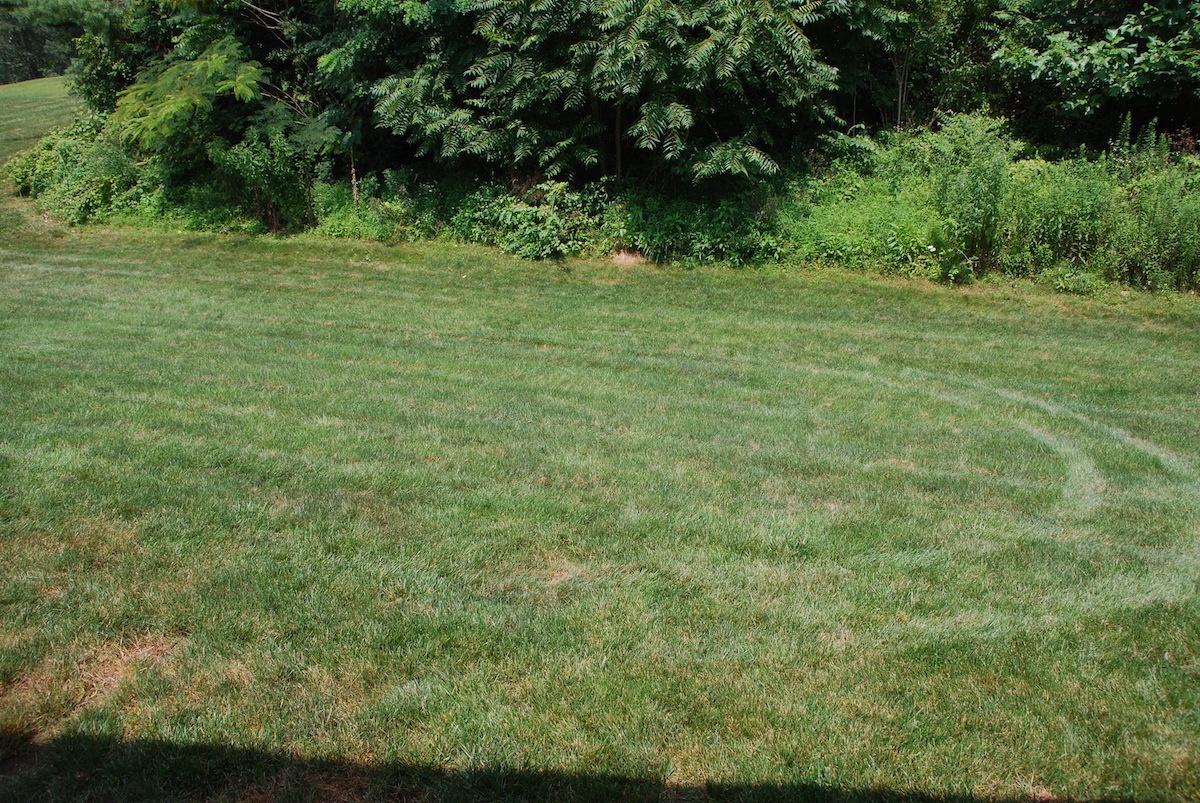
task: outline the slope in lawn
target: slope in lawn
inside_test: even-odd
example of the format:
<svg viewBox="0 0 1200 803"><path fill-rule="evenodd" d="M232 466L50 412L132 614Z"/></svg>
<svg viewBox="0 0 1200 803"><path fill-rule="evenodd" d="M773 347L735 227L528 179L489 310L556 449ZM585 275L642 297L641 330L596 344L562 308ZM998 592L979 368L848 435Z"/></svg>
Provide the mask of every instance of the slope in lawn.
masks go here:
<svg viewBox="0 0 1200 803"><path fill-rule="evenodd" d="M31 147L45 134L52 129L70 122L78 108L78 102L66 94L65 77L53 77L0 86L0 166L13 155Z"/></svg>

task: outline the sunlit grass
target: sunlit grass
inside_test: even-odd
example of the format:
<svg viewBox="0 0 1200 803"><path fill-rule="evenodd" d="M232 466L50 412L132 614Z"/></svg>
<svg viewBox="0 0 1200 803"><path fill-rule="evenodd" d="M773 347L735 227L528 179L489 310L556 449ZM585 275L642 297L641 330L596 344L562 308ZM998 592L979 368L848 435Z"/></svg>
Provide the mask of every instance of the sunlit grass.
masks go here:
<svg viewBox="0 0 1200 803"><path fill-rule="evenodd" d="M49 129L70 123L80 104L65 93L65 77L51 77L0 86L0 166L16 153L32 147Z"/></svg>
<svg viewBox="0 0 1200 803"><path fill-rule="evenodd" d="M96 738L208 745L376 765L630 776L695 789L710 783L1012 795L1181 799L1198 794L1197 423L1200 410L1200 307L1189 297L1068 301L1006 286L961 291L840 274L700 272L518 263L484 250L435 244L397 249L321 241L29 228L10 206L0 249L0 487L3 717L10 743ZM21 789L79 795L68 775L30 773Z"/></svg>

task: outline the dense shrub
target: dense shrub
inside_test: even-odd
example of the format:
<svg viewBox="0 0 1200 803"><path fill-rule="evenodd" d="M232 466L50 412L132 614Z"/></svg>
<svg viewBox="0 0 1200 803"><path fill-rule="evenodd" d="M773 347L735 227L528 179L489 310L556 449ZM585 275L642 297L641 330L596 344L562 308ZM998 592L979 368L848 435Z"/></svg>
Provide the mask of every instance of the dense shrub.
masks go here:
<svg viewBox="0 0 1200 803"><path fill-rule="evenodd" d="M989 118L971 115L960 115L950 119L940 131L930 137L931 198L934 206L944 221L940 238L943 279L960 281L993 267L998 257L998 239L1003 198L1008 186L1013 146L1003 135L1000 122Z"/></svg>
<svg viewBox="0 0 1200 803"><path fill-rule="evenodd" d="M210 180L217 182L236 209L245 215L260 222L273 232L296 230L315 223L315 214L312 195L315 165L310 156L294 146L282 132L251 129L241 142L231 147L218 140L209 143L205 153L215 169Z"/></svg>
<svg viewBox="0 0 1200 803"><path fill-rule="evenodd" d="M893 272L936 275L947 281L964 281L988 269L1014 276L1041 279L1063 292L1091 293L1111 280L1147 289L1190 288L1200 283L1200 163L1172 152L1169 140L1149 132L1133 138L1127 130L1103 155L1080 154L1057 162L1016 158L1024 146L1006 137L1001 122L973 115L948 118L939 130L892 137L869 145L849 136L837 144L841 154L824 177L803 190L802 213L787 221L787 239L794 255L804 261L830 261L854 268L868 267Z"/></svg>
<svg viewBox="0 0 1200 803"><path fill-rule="evenodd" d="M565 182L544 182L525 187L505 187L497 183L465 183L448 178L435 183L420 183L400 171L387 171L382 177L370 176L360 182L358 202L347 184L321 183L316 189L317 232L333 236L358 237L383 241L443 236L463 242L493 245L526 259L554 258L566 255L597 255L616 250L637 251L656 261L676 261L687 264L721 263L739 265L779 258L785 241L777 223L779 199L764 190L695 199L618 187L605 181L577 191Z"/></svg>
<svg viewBox="0 0 1200 803"><path fill-rule="evenodd" d="M677 260L686 264L726 263L735 266L778 259L784 251L784 239L779 227L779 198L769 189L731 191L728 195L694 193L694 197L686 198L676 194L659 194L642 191L626 191L616 196L604 216L603 242L606 248L635 250L658 262Z"/></svg>
<svg viewBox="0 0 1200 803"><path fill-rule="evenodd" d="M527 259L542 259L580 253L595 245L596 235L606 198L601 187L587 193L574 191L564 182L545 182L517 192L504 192L494 185L485 187L466 197L448 223L451 236L464 241L496 245L505 251Z"/></svg>
<svg viewBox="0 0 1200 803"><path fill-rule="evenodd" d="M104 134L102 123L95 119L86 119L44 137L33 149L15 157L5 167L6 172L19 194L36 196L44 209L67 223L80 223L107 217L118 204L128 201L127 195L138 185L138 165L118 141Z"/></svg>
<svg viewBox="0 0 1200 803"><path fill-rule="evenodd" d="M1118 217L1110 236L1110 269L1116 279L1149 289L1192 288L1200 286L1200 173L1173 166L1164 170L1148 174L1127 186Z"/></svg>
<svg viewBox="0 0 1200 803"><path fill-rule="evenodd" d="M786 237L792 257L804 262L831 262L855 269L879 270L899 275L932 277L937 275L936 249L933 244L942 221L929 201L927 184L920 181L909 181L897 187L886 177L845 170L817 187L801 190L808 202L793 203L785 217Z"/></svg>
<svg viewBox="0 0 1200 803"><path fill-rule="evenodd" d="M1004 199L1000 252L1000 265L1005 273L1016 276L1036 276L1052 270L1064 270L1076 273L1096 266L1102 246L1106 243L1120 189L1114 176L1102 165L1079 158L1057 163L1032 160L1015 163L1011 176L1011 190Z"/></svg>

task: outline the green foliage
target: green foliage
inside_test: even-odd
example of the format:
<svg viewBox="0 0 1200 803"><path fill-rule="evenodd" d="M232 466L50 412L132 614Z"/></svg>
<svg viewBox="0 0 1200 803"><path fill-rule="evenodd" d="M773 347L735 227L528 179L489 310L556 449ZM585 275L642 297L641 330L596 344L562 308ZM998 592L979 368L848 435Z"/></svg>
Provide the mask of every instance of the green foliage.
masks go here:
<svg viewBox="0 0 1200 803"><path fill-rule="evenodd" d="M228 197L240 206L242 211L265 225L273 232L300 228L314 222L313 203L311 194L313 182L313 163L279 130L253 128L240 143L230 147L218 140L208 144L207 156L215 168L214 180L225 189Z"/></svg>
<svg viewBox="0 0 1200 803"><path fill-rule="evenodd" d="M936 276L948 282L966 282L990 267L1012 276L1040 279L1061 292L1091 294L1110 280L1148 289L1187 288L1196 286L1200 259L1200 165L1171 151L1169 140L1150 129L1135 137L1128 128L1106 153L1092 156L1084 152L1058 162L1014 159L1020 147L1005 135L1000 121L974 116L949 117L940 130L874 142L845 136L836 145L845 156L791 208L805 211L789 218L788 235L797 259Z"/></svg>
<svg viewBox="0 0 1200 803"><path fill-rule="evenodd" d="M8 177L15 185L18 193L37 197L42 208L66 222L79 223L106 218L117 204L128 202L127 195L138 186L138 166L118 139L104 135L101 123L93 118L76 123L46 137L34 148L16 157L4 168Z"/></svg>
<svg viewBox="0 0 1200 803"><path fill-rule="evenodd" d="M1001 121L981 116L961 115L948 119L941 130L929 137L930 174L933 206L944 218L941 254L953 272L946 277L956 281L966 277L960 265L970 274L977 274L993 265L998 257L998 240L1002 203L1009 181L1009 172L1015 145L1003 135Z"/></svg>
<svg viewBox="0 0 1200 803"><path fill-rule="evenodd" d="M657 262L748 264L780 258L785 248L777 198L769 191L745 189L693 198L621 187L607 181L577 191L564 182L544 182L525 188L506 188L494 183L470 187L449 178L436 183L418 183L402 173L387 172L379 179L372 175L360 183L360 197L356 203L347 184L318 184L316 206L320 221L316 230L329 235L387 241L443 236L463 242L489 244L526 259L542 259L573 255L601 255L616 250L635 251Z"/></svg>
<svg viewBox="0 0 1200 803"><path fill-rule="evenodd" d="M11 83L61 74L70 63L71 53L70 41L77 31L73 26L48 24L37 15L26 0L0 0L0 84Z"/></svg>
<svg viewBox="0 0 1200 803"><path fill-rule="evenodd" d="M47 11L59 17L83 18L84 30L74 42L76 57L68 73L72 90L93 113L108 114L115 109L119 94L134 83L140 71L151 66L163 53L171 50L177 30L169 10L158 3L141 0L119 3L85 2L82 8L66 0L44 0L52 7Z"/></svg>
<svg viewBox="0 0 1200 803"><path fill-rule="evenodd" d="M727 193L681 195L630 191L617 198L605 214L604 239L609 248L635 250L658 262L677 261L687 264L721 263L736 266L779 259L784 250L783 236L779 226L779 202L771 187L735 188Z"/></svg>
<svg viewBox="0 0 1200 803"><path fill-rule="evenodd" d="M1114 100L1152 96L1162 99L1191 98L1200 86L1200 3L1196 0L1160 0L1154 3L1140 2L1095 3L1088 0L1008 0L1002 15L996 61L1014 77L1053 85L1059 107L1065 111L1092 114Z"/></svg>
<svg viewBox="0 0 1200 803"><path fill-rule="evenodd" d="M313 197L314 211L318 221L313 233L329 237L368 240L383 242L396 239L408 218L409 209L405 204L380 198L375 192L378 182L371 177L359 184L360 199L356 202L352 188L348 182L335 182L319 181L314 184Z"/></svg>
<svg viewBox="0 0 1200 803"><path fill-rule="evenodd" d="M1035 160L1019 162L1013 166L1012 188L1004 200L1000 264L1005 273L1018 276L1035 276L1061 267L1069 272L1077 271L1095 263L1108 236L1108 227L1121 191L1116 177L1102 164L1082 159L1072 159L1057 163Z"/></svg>
<svg viewBox="0 0 1200 803"><path fill-rule="evenodd" d="M934 277L938 274L934 234L942 223L929 201L927 183L910 179L898 184L880 173L866 174L842 161L828 179L814 187L797 190L798 198L787 215L786 234L792 258L805 262L830 262L854 269L875 270L902 275Z"/></svg>
<svg viewBox="0 0 1200 803"><path fill-rule="evenodd" d="M931 259L936 259L938 277L954 283L965 282L995 264L999 254L999 234L1003 200L1008 184L1011 161L1018 146L1004 134L1002 121L979 115L955 115L945 118L939 129L883 139L881 147L866 145L851 137L842 138L837 145L849 155L835 164L831 180L817 195L818 206L832 202L832 209L814 211L812 220L800 226L800 252L806 258L846 260L856 264L881 260L889 269L912 273L924 273Z"/></svg>
<svg viewBox="0 0 1200 803"><path fill-rule="evenodd" d="M527 259L542 259L580 253L591 244L598 226L605 199L602 192L575 193L564 182L546 182L517 193L498 192L495 187L485 187L467 198L459 211L449 222L449 233L463 241L493 244L505 251Z"/></svg>
<svg viewBox="0 0 1200 803"><path fill-rule="evenodd" d="M832 86L833 72L819 60L803 29L817 20L818 3L789 0L762 3L745 0L689 0L641 4L618 0L594 3L472 0L450 10L430 5L419 26L427 33L421 61L386 78L377 87L382 121L417 144L421 152L456 161L468 157L529 173L563 177L598 167L602 173L620 176L629 167L628 145L646 153L651 163L690 177L773 173L778 166L762 147L791 134L804 115L813 112L817 94Z"/></svg>
<svg viewBox="0 0 1200 803"><path fill-rule="evenodd" d="M1144 176L1126 187L1126 196L1113 231L1114 252L1110 263L1118 278L1133 285L1156 290L1174 288L1183 289L1200 287L1200 171L1173 166Z"/></svg>
<svg viewBox="0 0 1200 803"><path fill-rule="evenodd" d="M266 76L260 64L246 60L244 49L234 38L226 36L209 45L197 56L164 63L139 77L138 81L121 93L112 119L122 136L148 150L161 150L191 139L206 129L205 119L221 96L231 96L244 103L255 100L260 96L259 85Z"/></svg>

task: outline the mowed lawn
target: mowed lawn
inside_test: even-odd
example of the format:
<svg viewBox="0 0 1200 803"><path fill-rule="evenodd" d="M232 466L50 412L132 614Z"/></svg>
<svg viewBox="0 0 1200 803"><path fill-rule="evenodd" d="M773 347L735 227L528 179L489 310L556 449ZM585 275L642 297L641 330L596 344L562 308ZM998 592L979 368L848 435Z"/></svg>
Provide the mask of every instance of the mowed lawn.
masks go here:
<svg viewBox="0 0 1200 803"><path fill-rule="evenodd" d="M79 102L66 94L66 79L62 77L53 77L0 86L0 165L18 152L32 147L49 129L70 123L79 107ZM3 194L9 194L6 186Z"/></svg>
<svg viewBox="0 0 1200 803"><path fill-rule="evenodd" d="M318 240L56 227L10 199L0 209L0 796L20 800L609 800L1195 800L1200 794L1200 306L1193 295L1066 298L1010 284L961 289L802 269L741 271L518 262L485 249L438 243L398 247Z"/></svg>

